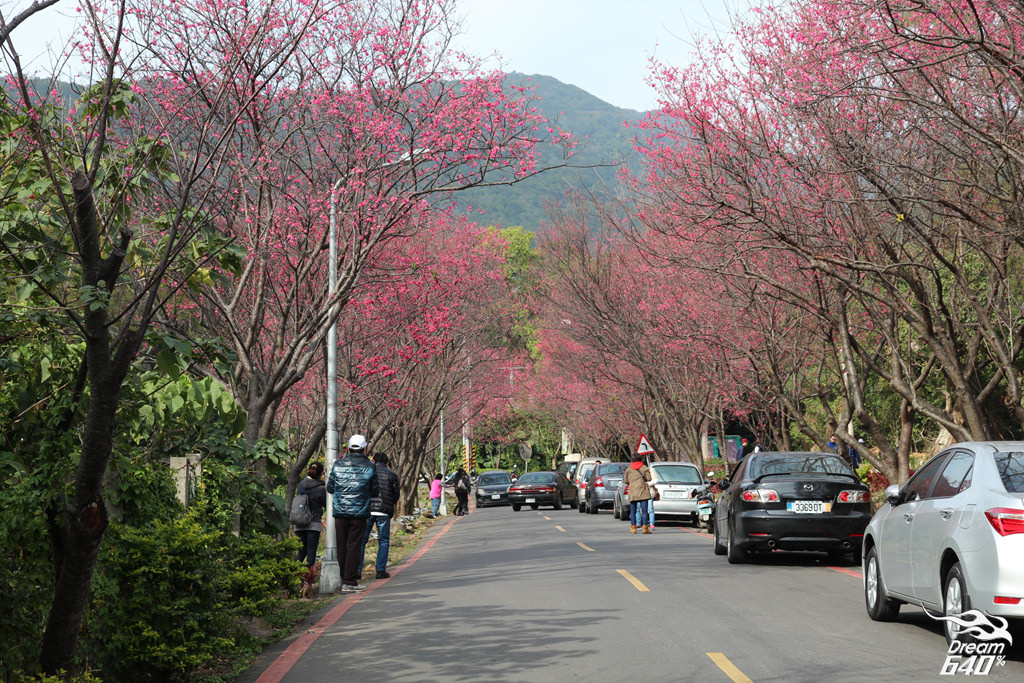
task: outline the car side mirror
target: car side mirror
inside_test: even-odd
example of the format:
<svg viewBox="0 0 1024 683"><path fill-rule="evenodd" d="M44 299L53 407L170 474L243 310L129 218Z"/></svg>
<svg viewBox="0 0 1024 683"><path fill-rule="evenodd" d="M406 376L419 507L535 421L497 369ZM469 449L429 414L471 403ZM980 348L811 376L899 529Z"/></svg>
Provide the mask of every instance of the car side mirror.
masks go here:
<svg viewBox="0 0 1024 683"><path fill-rule="evenodd" d="M886 488L884 494L886 502L895 507L902 502L900 494L901 489L898 484L892 484Z"/></svg>
<svg viewBox="0 0 1024 683"><path fill-rule="evenodd" d="M730 483L728 478L723 478L717 482L718 489L723 491L729 487Z"/></svg>

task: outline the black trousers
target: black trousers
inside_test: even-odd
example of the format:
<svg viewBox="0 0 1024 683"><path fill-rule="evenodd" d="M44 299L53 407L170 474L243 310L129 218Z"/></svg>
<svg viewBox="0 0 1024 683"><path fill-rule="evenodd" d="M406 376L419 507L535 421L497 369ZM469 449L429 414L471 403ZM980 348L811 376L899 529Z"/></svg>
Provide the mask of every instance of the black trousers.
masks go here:
<svg viewBox="0 0 1024 683"><path fill-rule="evenodd" d="M468 513L468 491L456 489L457 504L454 513L456 515Z"/></svg>
<svg viewBox="0 0 1024 683"><path fill-rule="evenodd" d="M352 585L358 585L361 571L360 563L362 555L362 544L367 520L362 518L344 517L335 517L339 569L341 570L343 584Z"/></svg>

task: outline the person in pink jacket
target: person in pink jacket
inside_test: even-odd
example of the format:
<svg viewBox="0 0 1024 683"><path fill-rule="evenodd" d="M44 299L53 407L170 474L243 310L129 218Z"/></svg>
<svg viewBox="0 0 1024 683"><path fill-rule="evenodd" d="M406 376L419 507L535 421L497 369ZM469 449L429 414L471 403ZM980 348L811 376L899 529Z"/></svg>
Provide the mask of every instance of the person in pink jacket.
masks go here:
<svg viewBox="0 0 1024 683"><path fill-rule="evenodd" d="M431 482L429 495L432 506L432 515L437 517L440 505L442 493L442 482L440 473L435 473L433 481Z"/></svg>

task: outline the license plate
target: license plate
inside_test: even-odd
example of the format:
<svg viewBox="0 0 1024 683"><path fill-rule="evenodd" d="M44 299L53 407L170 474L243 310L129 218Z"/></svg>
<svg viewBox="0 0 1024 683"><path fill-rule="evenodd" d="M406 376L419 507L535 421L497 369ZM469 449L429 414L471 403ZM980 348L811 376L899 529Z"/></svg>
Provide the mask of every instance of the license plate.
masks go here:
<svg viewBox="0 0 1024 683"><path fill-rule="evenodd" d="M500 494L492 494L491 497L493 499L500 499Z"/></svg>
<svg viewBox="0 0 1024 683"><path fill-rule="evenodd" d="M663 498L670 499L681 499L690 497L684 492L670 491L666 491L661 494Z"/></svg>
<svg viewBox="0 0 1024 683"><path fill-rule="evenodd" d="M527 503L532 503L536 502L536 499L534 498L526 498L525 501Z"/></svg>
<svg viewBox="0 0 1024 683"><path fill-rule="evenodd" d="M831 503L820 501L795 501L787 503L787 510L796 513L808 513L817 514L831 511Z"/></svg>

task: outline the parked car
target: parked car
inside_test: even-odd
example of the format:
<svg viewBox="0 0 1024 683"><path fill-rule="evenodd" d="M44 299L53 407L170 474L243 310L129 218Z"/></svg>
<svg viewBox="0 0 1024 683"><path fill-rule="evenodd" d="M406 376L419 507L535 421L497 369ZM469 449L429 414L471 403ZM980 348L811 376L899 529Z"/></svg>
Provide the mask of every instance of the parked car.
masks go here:
<svg viewBox="0 0 1024 683"><path fill-rule="evenodd" d="M777 549L827 551L833 558L848 555L853 559L859 558L865 529L871 517L869 488L861 482L844 458L830 452L760 452L747 455L731 477L718 485L727 487L717 500L713 521L715 554L727 556L730 563L744 562L749 551L765 552Z"/></svg>
<svg viewBox="0 0 1024 683"><path fill-rule="evenodd" d="M622 474L629 463L621 462L608 462L593 467L585 488L585 492L580 507L592 514L597 514L601 508L612 509L616 490L622 479Z"/></svg>
<svg viewBox="0 0 1024 683"><path fill-rule="evenodd" d="M904 602L920 606L932 614L956 617L975 609L993 617L1024 618L1024 442L969 442L952 445L928 461L901 487L894 485L885 490L886 502L873 517L865 532L863 563L865 602L868 614L875 621L893 621ZM959 623L944 619L945 636L950 643L965 636Z"/></svg>
<svg viewBox="0 0 1024 683"><path fill-rule="evenodd" d="M508 490L513 483L509 472L501 470L493 470L480 473L476 478L474 495L477 507L504 505L509 505Z"/></svg>
<svg viewBox="0 0 1024 683"><path fill-rule="evenodd" d="M579 460L565 460L557 467L556 471L564 475L570 482L574 482L574 476Z"/></svg>
<svg viewBox="0 0 1024 683"><path fill-rule="evenodd" d="M508 498L513 511L519 511L525 504L536 510L541 505L551 505L557 510L566 504L573 508L578 507L580 501L577 488L560 473L548 471L523 473L508 490Z"/></svg>
<svg viewBox="0 0 1024 683"><path fill-rule="evenodd" d="M598 462L608 462L609 458L590 457L580 459L578 462L570 480L577 488L579 501L584 501L586 485L592 470ZM580 507L580 512L585 512L585 508Z"/></svg>
<svg viewBox="0 0 1024 683"><path fill-rule="evenodd" d="M708 483L697 466L683 462L654 462L649 465L652 474L650 483L658 490L660 499L652 503L656 519L683 519L695 525L698 523L698 503L697 492L708 487ZM630 510L628 496L628 487L623 480L617 488L613 505L613 517L629 522Z"/></svg>

